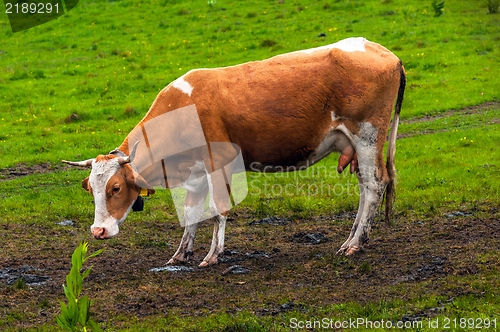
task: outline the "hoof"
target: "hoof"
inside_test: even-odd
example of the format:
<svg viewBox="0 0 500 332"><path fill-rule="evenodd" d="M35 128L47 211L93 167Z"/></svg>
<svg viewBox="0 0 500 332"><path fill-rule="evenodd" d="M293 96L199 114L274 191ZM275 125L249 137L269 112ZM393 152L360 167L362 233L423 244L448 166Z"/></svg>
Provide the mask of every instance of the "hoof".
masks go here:
<svg viewBox="0 0 500 332"><path fill-rule="evenodd" d="M215 258L211 258L207 260L208 259L204 259L199 265L200 268L207 267L212 265L216 265L218 262L218 260L216 256Z"/></svg>
<svg viewBox="0 0 500 332"><path fill-rule="evenodd" d="M167 262L166 266L167 265L172 265L185 264L188 260L186 259L184 260L173 257Z"/></svg>
<svg viewBox="0 0 500 332"><path fill-rule="evenodd" d="M349 247L342 247L338 250L336 254L339 255L344 255L348 256L352 255L361 250L361 247L357 246L351 246Z"/></svg>
<svg viewBox="0 0 500 332"><path fill-rule="evenodd" d="M200 268L207 267L209 266L209 263L206 261L202 261L199 265Z"/></svg>
<svg viewBox="0 0 500 332"><path fill-rule="evenodd" d="M348 247L346 251L345 250L345 255L348 256L352 255L359 251L360 251L361 248L357 246L353 246L349 248Z"/></svg>
<svg viewBox="0 0 500 332"><path fill-rule="evenodd" d="M167 265L170 265L183 264L187 262L192 255L193 257L193 253L194 252L190 251L183 254L176 253L167 263Z"/></svg>
<svg viewBox="0 0 500 332"><path fill-rule="evenodd" d="M179 261L173 258L169 260L166 264L167 265L176 265Z"/></svg>

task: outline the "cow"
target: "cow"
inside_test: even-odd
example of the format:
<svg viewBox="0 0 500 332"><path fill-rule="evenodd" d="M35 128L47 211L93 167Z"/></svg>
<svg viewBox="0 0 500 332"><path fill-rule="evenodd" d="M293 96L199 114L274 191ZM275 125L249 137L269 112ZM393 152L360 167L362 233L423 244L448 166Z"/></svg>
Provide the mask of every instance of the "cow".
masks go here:
<svg viewBox="0 0 500 332"><path fill-rule="evenodd" d="M228 193L230 180L215 182L209 174L230 164L239 153L242 157L246 171L292 171L309 167L334 151L340 153L337 169L340 173L349 166L350 172L356 174L360 189L359 208L349 236L337 253L351 255L359 251L368 240L372 224L381 201L385 199L385 218L389 220L395 196L395 155L397 131L406 82L406 76L401 60L385 47L361 37L344 39L330 45L278 55L268 59L219 68L191 70L161 90L145 116L118 148L105 155L79 162L62 161L75 166L92 168L89 176L82 181L82 187L93 195L95 204L95 219L90 231L96 239L107 239L117 235L121 224L139 199L142 189L153 195L155 186L174 188L181 185L186 188L184 217L188 220L179 247L167 264L185 263L193 254L193 246L200 206L210 192L210 207L214 215L214 231L210 250L199 266L203 267L216 264L224 249L224 239L227 214L230 208ZM191 112L197 115L203 138L209 143L227 143L223 149L201 148L197 145L180 151L173 160L166 158L160 160L155 168L144 166L139 172L137 166L154 157L151 153L151 140L158 142L165 148L176 149L176 142L169 141L171 132L180 130L181 137L191 137L201 134L192 130L183 131L191 125L185 122L171 126L165 117L174 112L182 115ZM146 127L156 121L154 136L146 134ZM387 139L388 145L386 159L383 150Z"/></svg>

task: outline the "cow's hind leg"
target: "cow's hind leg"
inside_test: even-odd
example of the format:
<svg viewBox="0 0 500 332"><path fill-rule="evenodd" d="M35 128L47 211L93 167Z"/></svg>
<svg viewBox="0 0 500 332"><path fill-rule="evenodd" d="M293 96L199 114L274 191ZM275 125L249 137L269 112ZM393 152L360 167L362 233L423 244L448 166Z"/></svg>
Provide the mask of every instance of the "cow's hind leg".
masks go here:
<svg viewBox="0 0 500 332"><path fill-rule="evenodd" d="M385 164L383 161L383 143L385 139L383 135L378 134L377 129L367 122L361 129L360 137L356 139L355 144L359 165L359 170L358 175L360 190L360 205L356 219L352 228L350 237L342 246L339 251L344 253L350 255L360 250L364 244L368 241L372 223L375 217L379 205L382 199L386 186L389 181Z"/></svg>
<svg viewBox="0 0 500 332"><path fill-rule="evenodd" d="M364 196L365 191L363 189L363 179L360 175L359 169L358 171L357 169L356 174L358 178L358 184L360 188L360 198L359 205L357 213L356 218L352 227L351 230L350 234L348 238L341 247L337 253L337 254L344 253L348 250L351 241L354 237L359 224L361 218L363 214L365 195Z"/></svg>
<svg viewBox="0 0 500 332"><path fill-rule="evenodd" d="M204 203L208 192L208 186L204 186L196 191L188 191L186 197L184 208L185 230L180 244L178 249L171 259L168 261L167 265L171 265L186 262L193 253L194 239L198 223L203 212Z"/></svg>

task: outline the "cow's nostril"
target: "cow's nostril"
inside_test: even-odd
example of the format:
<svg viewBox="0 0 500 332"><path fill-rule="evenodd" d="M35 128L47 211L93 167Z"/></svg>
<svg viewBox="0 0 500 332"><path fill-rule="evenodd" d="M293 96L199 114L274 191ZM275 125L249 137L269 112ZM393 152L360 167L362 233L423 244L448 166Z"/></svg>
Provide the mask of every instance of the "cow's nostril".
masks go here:
<svg viewBox="0 0 500 332"><path fill-rule="evenodd" d="M97 239L104 239L106 234L106 231L104 227L94 227L92 230L92 232L93 236Z"/></svg>

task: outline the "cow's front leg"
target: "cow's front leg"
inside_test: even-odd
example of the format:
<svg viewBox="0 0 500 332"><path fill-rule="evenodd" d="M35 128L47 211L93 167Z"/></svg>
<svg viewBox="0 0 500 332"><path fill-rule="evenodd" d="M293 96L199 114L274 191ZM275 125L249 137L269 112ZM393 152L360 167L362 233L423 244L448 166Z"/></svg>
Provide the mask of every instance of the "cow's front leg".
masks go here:
<svg viewBox="0 0 500 332"><path fill-rule="evenodd" d="M200 186L197 191L188 191L186 197L184 208L184 214L185 230L180 244L177 251L167 263L167 265L170 265L187 262L192 255L193 255L194 239L197 227L204 208L204 204L208 191L208 186Z"/></svg>
<svg viewBox="0 0 500 332"><path fill-rule="evenodd" d="M214 218L214 228L212 241L210 251L204 259L199 265L201 267L205 267L219 263L218 262L218 257L223 253L224 249L225 228L226 222L226 216L220 215Z"/></svg>
<svg viewBox="0 0 500 332"><path fill-rule="evenodd" d="M194 239L198 223L195 223L191 225L186 225L182 239L180 244L176 252L172 257L167 263L167 265L172 265L187 262L192 255L193 255Z"/></svg>

